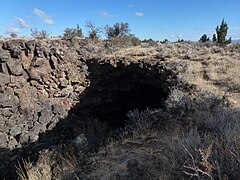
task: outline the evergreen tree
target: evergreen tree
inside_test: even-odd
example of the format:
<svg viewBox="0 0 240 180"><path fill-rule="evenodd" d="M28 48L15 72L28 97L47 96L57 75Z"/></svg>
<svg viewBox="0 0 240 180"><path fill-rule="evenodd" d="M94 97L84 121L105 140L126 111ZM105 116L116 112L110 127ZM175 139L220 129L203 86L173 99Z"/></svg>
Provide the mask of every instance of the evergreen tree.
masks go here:
<svg viewBox="0 0 240 180"><path fill-rule="evenodd" d="M81 28L80 28L79 24L77 24L76 35L77 37L81 37L82 38L83 37L83 33Z"/></svg>
<svg viewBox="0 0 240 180"><path fill-rule="evenodd" d="M120 37L124 36L129 35L130 29L129 30L129 25L128 23L124 23L120 22L122 23L115 23L113 26L113 27L107 25L105 26L105 30L106 34L109 39L112 38Z"/></svg>
<svg viewBox="0 0 240 180"><path fill-rule="evenodd" d="M200 39L199 41L203 43L209 41L209 39L205 33Z"/></svg>
<svg viewBox="0 0 240 180"><path fill-rule="evenodd" d="M184 40L179 38L177 42L184 42Z"/></svg>
<svg viewBox="0 0 240 180"><path fill-rule="evenodd" d="M216 29L217 39L217 43L220 45L226 45L230 43L231 43L231 38L227 39L226 38L228 29L228 25L227 24L224 20L223 18L221 25L220 24L220 28L218 25Z"/></svg>
<svg viewBox="0 0 240 180"><path fill-rule="evenodd" d="M215 43L217 41L216 34L213 34L212 42L213 41Z"/></svg>

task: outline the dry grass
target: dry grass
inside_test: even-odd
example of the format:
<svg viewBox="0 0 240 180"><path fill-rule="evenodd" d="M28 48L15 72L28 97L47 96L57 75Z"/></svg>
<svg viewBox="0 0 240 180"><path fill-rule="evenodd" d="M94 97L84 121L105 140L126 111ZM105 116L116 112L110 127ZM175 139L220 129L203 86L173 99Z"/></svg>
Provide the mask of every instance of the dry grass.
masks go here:
<svg viewBox="0 0 240 180"><path fill-rule="evenodd" d="M40 180L44 179L47 180L51 180L52 176L51 165L51 161L50 161L44 157L41 157L38 162L37 166L34 166L31 162L27 160L23 160L22 165L19 164L19 167L17 167L17 173L19 176L20 180Z"/></svg>

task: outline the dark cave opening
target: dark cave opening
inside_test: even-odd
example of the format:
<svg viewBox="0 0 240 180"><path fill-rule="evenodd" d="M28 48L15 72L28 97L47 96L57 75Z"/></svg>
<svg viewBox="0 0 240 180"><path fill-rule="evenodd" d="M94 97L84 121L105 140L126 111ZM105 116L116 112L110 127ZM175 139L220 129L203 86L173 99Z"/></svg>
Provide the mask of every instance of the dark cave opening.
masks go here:
<svg viewBox="0 0 240 180"><path fill-rule="evenodd" d="M93 62L88 65L90 73L89 77L91 84L80 97L80 104L76 109L78 114L81 116L93 117L98 119L103 122L107 122L112 129L124 128L128 111L137 109L141 111L148 109L163 108L163 103L166 99L170 90L170 85L166 80L168 76L168 72L167 70L162 73L156 68L139 67L139 65L133 64L126 66L120 64L117 68L109 64L100 64Z"/></svg>
<svg viewBox="0 0 240 180"><path fill-rule="evenodd" d="M151 84L137 83L138 84L133 84L133 86L130 90L126 91L120 91L116 92L116 93L112 99L111 102L108 102L104 103L97 107L93 114L95 116L100 120L102 121L106 121L112 129L123 128L125 125L125 121L127 117L127 112L131 110L137 109L141 111L146 109L148 108L150 109L161 108L164 100L166 99L167 95L162 89L152 86Z"/></svg>

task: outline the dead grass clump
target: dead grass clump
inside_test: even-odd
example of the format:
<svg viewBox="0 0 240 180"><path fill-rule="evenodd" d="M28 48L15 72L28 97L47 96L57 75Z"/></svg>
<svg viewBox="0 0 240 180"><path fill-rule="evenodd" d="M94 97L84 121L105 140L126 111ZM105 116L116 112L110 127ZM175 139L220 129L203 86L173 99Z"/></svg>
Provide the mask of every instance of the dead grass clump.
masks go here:
<svg viewBox="0 0 240 180"><path fill-rule="evenodd" d="M34 166L33 163L27 160L23 160L22 164L19 163L19 166L17 168L17 173L19 176L20 180L41 180L43 179L48 180L52 180L51 161L45 157L40 157L39 159L39 163L38 161L37 166Z"/></svg>

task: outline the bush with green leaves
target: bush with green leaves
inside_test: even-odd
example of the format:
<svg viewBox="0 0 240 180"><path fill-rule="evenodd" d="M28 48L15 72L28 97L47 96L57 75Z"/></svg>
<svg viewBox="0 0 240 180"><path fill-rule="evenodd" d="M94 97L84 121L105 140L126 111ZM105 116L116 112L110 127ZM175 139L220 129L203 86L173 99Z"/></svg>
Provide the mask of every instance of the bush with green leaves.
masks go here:
<svg viewBox="0 0 240 180"><path fill-rule="evenodd" d="M228 26L226 22L225 23L224 18L221 23L221 25L216 27L217 41L218 44L221 45L226 45L231 43L231 37L228 39L226 39L227 34L228 30Z"/></svg>
<svg viewBox="0 0 240 180"><path fill-rule="evenodd" d="M17 38L19 36L15 33L11 33L10 36L12 38Z"/></svg>
<svg viewBox="0 0 240 180"><path fill-rule="evenodd" d="M70 40L71 40L76 37L83 38L84 36L82 30L78 24L77 27L78 28L67 28L64 30L63 39Z"/></svg>
<svg viewBox="0 0 240 180"><path fill-rule="evenodd" d="M129 24L128 23L124 23L120 22L122 23L115 23L112 27L108 25L105 26L105 31L107 38L115 38L128 35L130 31L129 26Z"/></svg>

